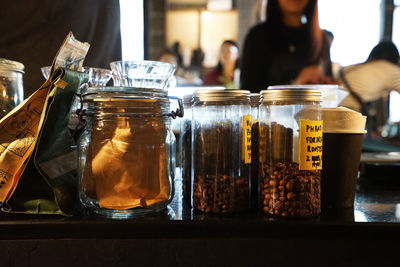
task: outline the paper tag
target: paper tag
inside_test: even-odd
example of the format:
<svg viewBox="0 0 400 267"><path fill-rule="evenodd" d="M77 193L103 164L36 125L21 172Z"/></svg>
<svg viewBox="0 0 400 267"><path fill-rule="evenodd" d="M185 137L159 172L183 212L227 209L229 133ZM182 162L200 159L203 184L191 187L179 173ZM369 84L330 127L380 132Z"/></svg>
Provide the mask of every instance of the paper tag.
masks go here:
<svg viewBox="0 0 400 267"><path fill-rule="evenodd" d="M300 148L299 155L300 159L299 170L322 170L322 149L323 127L323 121L300 120L300 126L299 143Z"/></svg>
<svg viewBox="0 0 400 267"><path fill-rule="evenodd" d="M242 137L243 135L242 144L242 158L246 164L251 162L251 128L252 126L251 115L244 115L242 119L242 130L243 132Z"/></svg>

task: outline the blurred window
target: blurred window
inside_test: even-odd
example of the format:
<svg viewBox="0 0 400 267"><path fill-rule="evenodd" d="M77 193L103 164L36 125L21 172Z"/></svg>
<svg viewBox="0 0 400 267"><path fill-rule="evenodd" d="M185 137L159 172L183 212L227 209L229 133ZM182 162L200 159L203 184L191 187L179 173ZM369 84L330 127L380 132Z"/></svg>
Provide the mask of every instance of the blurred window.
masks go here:
<svg viewBox="0 0 400 267"><path fill-rule="evenodd" d="M122 60L143 60L144 56L144 13L143 0L120 0L121 22L121 30L122 52Z"/></svg>
<svg viewBox="0 0 400 267"><path fill-rule="evenodd" d="M321 28L333 32L334 38L331 50L331 57L332 61L343 66L347 66L353 64L360 63L366 60L373 47L379 42L380 26L380 9L381 0L338 0L334 1L330 0L319 0L319 20ZM400 34L399 29L396 33Z"/></svg>
<svg viewBox="0 0 400 267"><path fill-rule="evenodd" d="M391 91L389 97L389 121L393 123L397 123L400 122L400 93L399 93L395 91Z"/></svg>
<svg viewBox="0 0 400 267"><path fill-rule="evenodd" d="M394 3L395 7L394 9L393 20L392 39L396 46L400 49L400 0L395 0Z"/></svg>

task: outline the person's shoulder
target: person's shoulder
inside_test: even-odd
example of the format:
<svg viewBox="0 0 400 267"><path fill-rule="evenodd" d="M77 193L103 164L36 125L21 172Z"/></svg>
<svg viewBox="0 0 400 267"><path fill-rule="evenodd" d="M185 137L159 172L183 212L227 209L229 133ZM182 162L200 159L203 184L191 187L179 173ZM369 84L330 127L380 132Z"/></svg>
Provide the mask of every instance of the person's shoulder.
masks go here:
<svg viewBox="0 0 400 267"><path fill-rule="evenodd" d="M395 64L387 60L381 59L377 60L375 60L367 61L358 65L371 68L390 69L399 69L400 71L400 65Z"/></svg>
<svg viewBox="0 0 400 267"><path fill-rule="evenodd" d="M262 22L264 23L259 23L251 27L249 31L248 32L247 37L250 38L258 37L260 36L264 36L267 31L268 31L268 27L266 22Z"/></svg>
<svg viewBox="0 0 400 267"><path fill-rule="evenodd" d="M330 36L332 39L333 37L334 36L332 32L326 29L322 29L323 34L327 36Z"/></svg>
<svg viewBox="0 0 400 267"><path fill-rule="evenodd" d="M374 61L370 61L352 65L342 68L342 72L346 75L356 76L360 75L365 76L376 76L378 73L381 74L393 75L394 73L399 74L400 74L400 66L392 63L386 60L372 60Z"/></svg>
<svg viewBox="0 0 400 267"><path fill-rule="evenodd" d="M400 65L396 64L393 63L387 60L383 60L383 59L381 60L376 60L369 62L367 62L367 64L369 63L374 66L375 69L379 69L387 73L396 73L396 75L399 75L400 73Z"/></svg>
<svg viewBox="0 0 400 267"><path fill-rule="evenodd" d="M334 37L333 33L325 29L322 30L323 34L323 38L331 44L333 41Z"/></svg>
<svg viewBox="0 0 400 267"><path fill-rule="evenodd" d="M261 22L256 24L250 28L250 32L253 32L266 31L268 27L268 23L266 22Z"/></svg>

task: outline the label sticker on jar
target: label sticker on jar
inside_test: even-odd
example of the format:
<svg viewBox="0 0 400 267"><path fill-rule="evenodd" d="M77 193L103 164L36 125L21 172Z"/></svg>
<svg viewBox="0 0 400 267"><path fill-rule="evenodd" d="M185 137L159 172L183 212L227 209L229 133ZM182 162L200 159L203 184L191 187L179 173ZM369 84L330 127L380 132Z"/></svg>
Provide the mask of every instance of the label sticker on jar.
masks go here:
<svg viewBox="0 0 400 267"><path fill-rule="evenodd" d="M243 135L242 133L243 138L242 143L242 158L246 164L251 162L251 132L252 122L251 115L244 115L242 119L242 127Z"/></svg>
<svg viewBox="0 0 400 267"><path fill-rule="evenodd" d="M299 170L322 170L322 149L323 127L323 121L300 120L300 127L299 142L300 148L299 155L300 159Z"/></svg>

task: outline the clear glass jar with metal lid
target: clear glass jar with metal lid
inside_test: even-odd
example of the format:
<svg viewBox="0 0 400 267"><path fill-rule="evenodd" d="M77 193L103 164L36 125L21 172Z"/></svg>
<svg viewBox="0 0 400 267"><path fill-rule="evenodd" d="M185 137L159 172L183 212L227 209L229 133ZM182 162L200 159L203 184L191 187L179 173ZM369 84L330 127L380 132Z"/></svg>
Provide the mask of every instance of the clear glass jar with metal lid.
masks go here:
<svg viewBox="0 0 400 267"><path fill-rule="evenodd" d="M250 92L245 90L216 89L212 90L198 90L194 92L192 110L193 114L192 127L192 205L194 210L209 213L230 213L247 210L249 206L251 149L251 135Z"/></svg>
<svg viewBox="0 0 400 267"><path fill-rule="evenodd" d="M24 100L23 76L24 72L24 65L18 62L2 58L0 58L0 119L5 115Z"/></svg>
<svg viewBox="0 0 400 267"><path fill-rule="evenodd" d="M170 102L166 94L159 90L123 87L98 87L87 89L82 101L86 108L85 113L79 118L85 129L78 142L79 176L79 195L81 203L90 211L111 218L126 218L140 216L160 211L166 208L174 196L175 156L175 137L170 127L171 117L175 117L176 113L170 111Z"/></svg>
<svg viewBox="0 0 400 267"><path fill-rule="evenodd" d="M261 104L259 108L259 120L260 124L259 133L259 149L260 206L263 212L277 216L307 217L320 215L321 210L321 181L322 159L322 134L321 103L322 99L320 90L311 87L311 89L306 86L293 88L289 86L275 86L261 92Z"/></svg>

